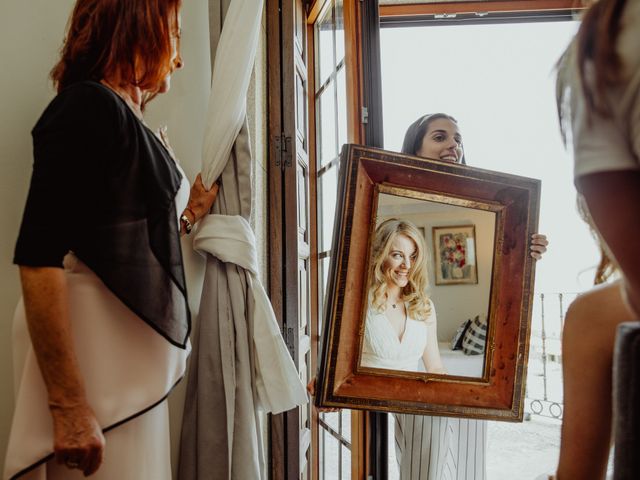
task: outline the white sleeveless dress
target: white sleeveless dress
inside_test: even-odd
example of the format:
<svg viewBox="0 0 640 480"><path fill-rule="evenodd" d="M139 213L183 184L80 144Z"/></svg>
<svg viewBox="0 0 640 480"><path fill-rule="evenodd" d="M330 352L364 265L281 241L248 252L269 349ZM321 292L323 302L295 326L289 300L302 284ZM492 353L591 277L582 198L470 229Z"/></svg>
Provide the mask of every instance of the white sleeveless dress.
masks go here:
<svg viewBox="0 0 640 480"><path fill-rule="evenodd" d="M424 371L421 358L426 346L427 338L426 322L407 318L405 329L401 338L397 336L384 312L378 312L369 307L366 318L364 344L360 363L364 367L408 371Z"/></svg>
<svg viewBox="0 0 640 480"><path fill-rule="evenodd" d="M486 480L486 422L472 419L402 414L393 414L395 421L395 448L400 480ZM397 336L385 314L370 308L367 313L361 363L364 367L406 371L425 371L422 356L427 343L427 328L425 322L407 318L405 330L401 338ZM431 304L433 315L435 321L435 307Z"/></svg>
<svg viewBox="0 0 640 480"><path fill-rule="evenodd" d="M96 480L171 480L169 421L166 397L184 375L191 344L185 350L172 345L122 303L83 262L69 252L64 262L69 294L70 317L76 352L88 399L105 433L105 448L103 465L90 478ZM15 312L13 337L14 353L14 375L16 386L16 404L5 464L3 479L40 480L78 480L86 478L81 472L56 463L52 457L53 435L46 390L29 338L22 298ZM177 218L187 205L190 186L182 169L178 167L182 175L182 182L175 199Z"/></svg>

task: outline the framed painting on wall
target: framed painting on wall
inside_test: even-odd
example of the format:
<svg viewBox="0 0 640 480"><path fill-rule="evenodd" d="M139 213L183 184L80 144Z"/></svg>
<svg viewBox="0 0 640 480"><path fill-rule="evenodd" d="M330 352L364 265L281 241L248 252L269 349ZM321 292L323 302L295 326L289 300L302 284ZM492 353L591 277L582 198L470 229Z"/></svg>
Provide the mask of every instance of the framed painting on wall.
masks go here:
<svg viewBox="0 0 640 480"><path fill-rule="evenodd" d="M433 243L435 262L435 280L436 285L478 284L476 260L475 231L475 225L465 225L463 226L451 226L433 227Z"/></svg>

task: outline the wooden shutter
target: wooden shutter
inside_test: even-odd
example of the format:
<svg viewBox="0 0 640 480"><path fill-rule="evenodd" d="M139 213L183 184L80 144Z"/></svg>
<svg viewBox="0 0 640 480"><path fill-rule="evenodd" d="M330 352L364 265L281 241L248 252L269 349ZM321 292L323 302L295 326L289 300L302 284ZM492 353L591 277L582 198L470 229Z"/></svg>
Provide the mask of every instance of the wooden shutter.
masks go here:
<svg viewBox="0 0 640 480"><path fill-rule="evenodd" d="M302 0L267 0L268 71L270 158L269 162L270 292L276 315L280 321L285 340L303 381L307 382L310 356L309 315L309 175L307 94L306 15ZM309 404L297 409L271 417L271 478L276 479L309 478L308 451L311 438Z"/></svg>

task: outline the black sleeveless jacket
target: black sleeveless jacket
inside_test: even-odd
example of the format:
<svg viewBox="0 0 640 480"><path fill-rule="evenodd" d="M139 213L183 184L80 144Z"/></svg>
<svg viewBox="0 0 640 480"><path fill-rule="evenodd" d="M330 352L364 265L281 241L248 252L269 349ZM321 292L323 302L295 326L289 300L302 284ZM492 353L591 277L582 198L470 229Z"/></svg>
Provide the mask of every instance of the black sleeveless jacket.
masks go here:
<svg viewBox="0 0 640 480"><path fill-rule="evenodd" d="M107 87L92 81L83 81L72 85L60 92L47 107L32 131L34 154L33 173L13 263L29 266L50 266L61 267L64 256L71 250L87 265L122 302L174 345L184 348L190 331L190 322L175 200L181 181L181 175L173 160L160 141L133 113L123 100Z"/></svg>

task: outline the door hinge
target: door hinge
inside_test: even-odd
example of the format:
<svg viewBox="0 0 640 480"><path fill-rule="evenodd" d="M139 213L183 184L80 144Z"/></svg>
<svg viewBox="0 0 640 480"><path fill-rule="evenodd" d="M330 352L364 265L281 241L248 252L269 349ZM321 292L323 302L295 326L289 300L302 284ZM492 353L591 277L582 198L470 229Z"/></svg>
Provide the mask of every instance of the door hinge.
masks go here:
<svg viewBox="0 0 640 480"><path fill-rule="evenodd" d="M367 124L369 115L368 114L368 107L362 107L361 112L361 123L363 124Z"/></svg>
<svg viewBox="0 0 640 480"><path fill-rule="evenodd" d="M274 137L275 149L275 166L280 168L284 170L285 167L291 167L292 163L292 158L291 137L283 134Z"/></svg>
<svg viewBox="0 0 640 480"><path fill-rule="evenodd" d="M295 358L295 345L294 328L290 327L282 326L282 334L286 345L292 357Z"/></svg>

